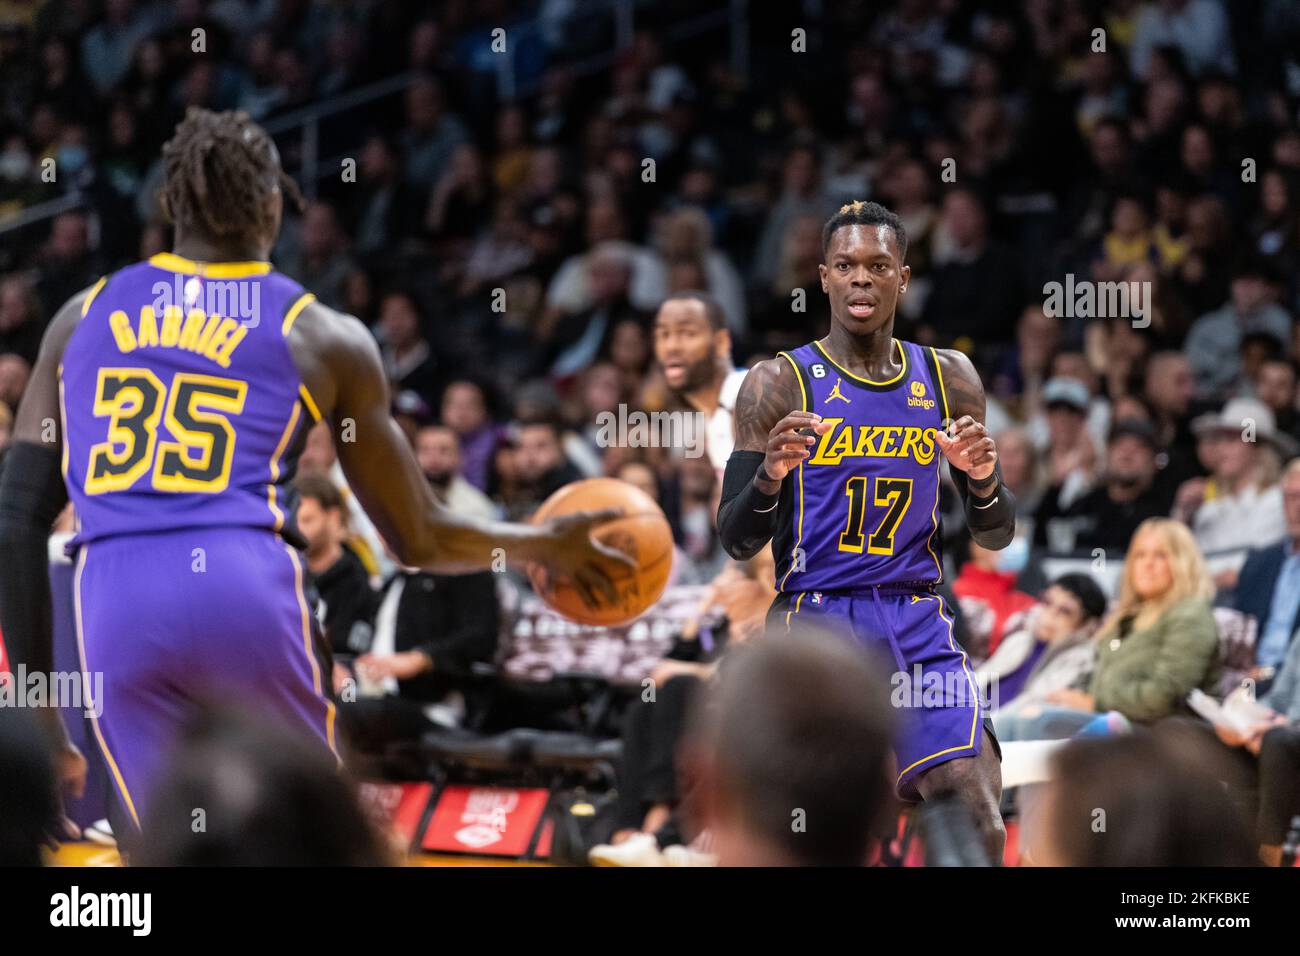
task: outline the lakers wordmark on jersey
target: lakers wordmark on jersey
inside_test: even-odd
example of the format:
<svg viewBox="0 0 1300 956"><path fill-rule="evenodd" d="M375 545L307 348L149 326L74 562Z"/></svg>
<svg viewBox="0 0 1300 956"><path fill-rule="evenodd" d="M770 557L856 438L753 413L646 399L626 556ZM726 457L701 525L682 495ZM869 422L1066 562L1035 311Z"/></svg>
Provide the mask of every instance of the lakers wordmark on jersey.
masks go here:
<svg viewBox="0 0 1300 956"><path fill-rule="evenodd" d="M886 381L866 380L837 365L817 341L780 355L797 373L804 410L817 413L832 427L810 448L810 456L791 472L782 487L778 530L774 538L778 588L783 592L849 590L889 583L928 583L941 581L939 502L940 460L935 434L950 414L935 349L893 340L901 368L897 375Z"/></svg>

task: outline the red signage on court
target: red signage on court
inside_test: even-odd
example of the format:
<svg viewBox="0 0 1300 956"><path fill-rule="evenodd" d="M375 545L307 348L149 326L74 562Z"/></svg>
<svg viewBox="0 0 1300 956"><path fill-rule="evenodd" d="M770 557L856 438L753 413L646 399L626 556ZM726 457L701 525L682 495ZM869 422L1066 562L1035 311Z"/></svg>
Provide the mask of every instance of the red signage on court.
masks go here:
<svg viewBox="0 0 1300 956"><path fill-rule="evenodd" d="M442 792L423 839L422 848L428 851L470 853L505 856L522 856L526 854L541 821L548 801L548 790L540 788L486 787L449 784Z"/></svg>

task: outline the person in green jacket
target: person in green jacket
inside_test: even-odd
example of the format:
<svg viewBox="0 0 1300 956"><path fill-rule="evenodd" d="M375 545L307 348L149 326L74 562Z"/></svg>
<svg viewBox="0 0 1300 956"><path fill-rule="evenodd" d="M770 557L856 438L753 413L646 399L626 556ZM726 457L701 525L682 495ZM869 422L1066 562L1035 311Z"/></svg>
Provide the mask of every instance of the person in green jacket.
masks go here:
<svg viewBox="0 0 1300 956"><path fill-rule="evenodd" d="M1054 739L1071 736L1101 713L1116 711L1130 722L1151 723L1165 717L1189 713L1184 702L1193 689L1214 693L1219 655L1217 630L1211 609L1213 585L1191 533L1184 524L1167 518L1150 518L1139 525L1131 541L1122 574L1119 599L1095 638L1097 661L1088 690L1066 689L1052 693L1043 709L1028 709L1006 726L998 725L999 736L1015 740Z"/></svg>

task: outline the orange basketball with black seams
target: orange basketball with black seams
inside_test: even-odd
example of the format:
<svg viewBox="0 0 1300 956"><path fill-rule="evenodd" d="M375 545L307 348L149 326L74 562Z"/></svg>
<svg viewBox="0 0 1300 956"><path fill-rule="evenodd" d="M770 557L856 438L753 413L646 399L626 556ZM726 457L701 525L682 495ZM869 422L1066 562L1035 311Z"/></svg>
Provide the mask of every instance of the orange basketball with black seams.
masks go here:
<svg viewBox="0 0 1300 956"><path fill-rule="evenodd" d="M603 600L598 608L587 605L572 580L552 579L552 571L539 565L530 566L528 575L534 589L551 608L578 623L601 626L618 626L635 620L659 599L666 587L672 565L674 545L670 526L660 506L643 491L624 481L603 477L574 482L561 488L551 495L531 519L535 524L571 513L612 508L621 509L622 515L596 527L592 532L595 539L630 556L637 566L633 568L612 560L600 562L614 583L618 595L612 604Z"/></svg>

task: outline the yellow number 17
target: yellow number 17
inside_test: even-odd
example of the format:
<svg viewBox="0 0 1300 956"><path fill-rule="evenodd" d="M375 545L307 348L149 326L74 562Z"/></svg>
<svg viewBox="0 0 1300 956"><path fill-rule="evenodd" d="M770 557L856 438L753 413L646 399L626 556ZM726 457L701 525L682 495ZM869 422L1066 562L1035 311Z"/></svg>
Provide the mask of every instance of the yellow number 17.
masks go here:
<svg viewBox="0 0 1300 956"><path fill-rule="evenodd" d="M845 491L849 501L847 525L839 540L839 550L861 554L866 546L867 553L879 555L893 555L894 535L910 504L913 480L909 478L878 476L874 478L873 504L886 510L876 529L864 538L863 529L866 509L868 476L855 476L847 480Z"/></svg>

